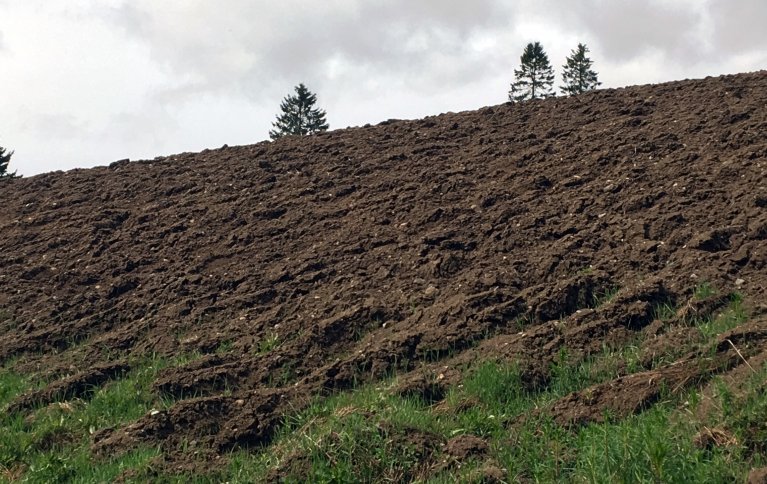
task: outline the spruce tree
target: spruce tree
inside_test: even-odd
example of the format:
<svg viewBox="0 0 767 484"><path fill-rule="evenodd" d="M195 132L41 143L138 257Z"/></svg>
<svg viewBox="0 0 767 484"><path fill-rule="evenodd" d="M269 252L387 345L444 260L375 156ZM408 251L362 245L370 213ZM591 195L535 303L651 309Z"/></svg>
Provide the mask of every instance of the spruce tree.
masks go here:
<svg viewBox="0 0 767 484"><path fill-rule="evenodd" d="M17 177L16 172L10 173L8 171L8 166L11 158L14 152L13 151L7 152L5 148L0 147L0 178L12 178Z"/></svg>
<svg viewBox="0 0 767 484"><path fill-rule="evenodd" d="M589 90L592 90L602 84L598 80L597 73L591 67L593 63L591 59L585 55L590 51L584 44L579 43L576 49L571 52L571 55L566 58L566 63L563 67L563 77L564 85L560 87L563 94L570 95L579 94Z"/></svg>
<svg viewBox="0 0 767 484"><path fill-rule="evenodd" d="M511 84L511 89L509 93L509 100L518 102L528 100L550 97L555 96L552 88L554 81L554 73L547 55L539 42L535 42L527 45L522 54L520 69L515 69L515 82Z"/></svg>
<svg viewBox="0 0 767 484"><path fill-rule="evenodd" d="M273 123L274 129L269 131L270 137L274 140L289 135L306 135L327 130L329 126L326 121L326 115L325 111L314 107L317 100L316 95L310 92L302 82L295 89L295 95L287 95L281 103L281 114L277 115L277 120Z"/></svg>

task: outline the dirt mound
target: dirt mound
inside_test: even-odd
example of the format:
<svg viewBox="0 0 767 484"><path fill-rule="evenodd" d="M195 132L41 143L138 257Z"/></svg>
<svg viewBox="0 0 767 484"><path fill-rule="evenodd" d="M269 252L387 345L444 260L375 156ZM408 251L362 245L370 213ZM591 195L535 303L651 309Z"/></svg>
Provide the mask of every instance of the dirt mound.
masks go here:
<svg viewBox="0 0 767 484"><path fill-rule="evenodd" d="M195 441L215 451L267 443L287 410L299 408L313 395L341 390L398 372L404 378L400 392L438 401L457 377L455 367L489 357L518 362L530 388L547 384L551 363L564 349L580 359L648 332L664 338L659 307L683 305L704 282L725 294L739 290L752 306L767 297L767 72L592 92L575 98L559 98L329 132L315 136L220 149L12 180L0 192L0 363L20 357L15 367L53 380L51 387L21 398L13 410L60 396L85 396L81 385L102 385L134 357L196 355L185 364L164 371L154 384L157 392L180 400L168 410L154 412L123 428L99 430L93 437L96 452L122 451L140 443L161 443L170 457L181 442ZM655 397L657 388L641 382L656 376L672 386L688 384L693 369L678 365L624 378L560 402L562 421L587 420L607 408L633 413ZM740 361L728 343L721 342L714 371L723 371ZM723 299L687 307L678 320L719 309ZM609 398L617 391L623 400L617 408Z"/></svg>
<svg viewBox="0 0 767 484"><path fill-rule="evenodd" d="M123 362L110 362L98 364L91 368L50 384L45 388L22 396L11 403L7 410L11 412L17 412L57 401L83 397L87 396L104 383L125 373L130 369L129 365Z"/></svg>

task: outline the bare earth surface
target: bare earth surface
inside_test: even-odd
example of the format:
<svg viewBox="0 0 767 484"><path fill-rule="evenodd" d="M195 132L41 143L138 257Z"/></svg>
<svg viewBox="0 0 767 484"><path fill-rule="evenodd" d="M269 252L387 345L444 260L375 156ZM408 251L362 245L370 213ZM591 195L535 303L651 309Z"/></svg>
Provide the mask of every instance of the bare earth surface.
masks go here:
<svg viewBox="0 0 767 484"><path fill-rule="evenodd" d="M0 190L0 364L19 358L16 369L52 378L52 385L16 399L11 410L88 393L127 369L134 355L198 353L205 356L164 372L155 383L156 392L180 399L167 411L148 415L125 427L99 430L93 437L94 453L121 452L143 443L161 443L170 457L182 441L195 440L215 452L268 443L286 411L302 407L312 397L399 374L402 394L415 393L438 403L448 386L459 382L458 366L486 358L518 362L531 388L546 384L551 363L563 348L583 358L641 334L650 334L647 356L665 345L680 348L678 361L569 395L546 410L565 426L600 420L606 411L628 416L652 405L661 389L703 384L708 375L728 372L765 350L767 329L767 72L749 74L594 92L575 98L559 98L329 132L320 135L201 152L14 180ZM742 293L755 318L719 337L712 348L696 347L683 332L668 331L653 311L663 303L706 315L721 308L722 300L694 301L693 289L704 281L723 290ZM457 455L485 452L482 442L451 440L449 450ZM592 302L618 289L612 304L599 306ZM706 350L713 355L702 368L696 357Z"/></svg>

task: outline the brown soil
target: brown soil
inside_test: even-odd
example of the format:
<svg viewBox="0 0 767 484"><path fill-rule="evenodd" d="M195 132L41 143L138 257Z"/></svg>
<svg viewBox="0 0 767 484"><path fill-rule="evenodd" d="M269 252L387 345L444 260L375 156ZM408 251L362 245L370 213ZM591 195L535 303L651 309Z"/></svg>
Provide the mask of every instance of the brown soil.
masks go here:
<svg viewBox="0 0 767 484"><path fill-rule="evenodd" d="M767 484L767 467L760 468L754 469L749 473L747 481L748 484Z"/></svg>
<svg viewBox="0 0 767 484"><path fill-rule="evenodd" d="M490 448L489 444L482 438L472 435L467 434L454 437L448 440L444 445L442 459L435 464L429 471L432 476L441 473L454 473L464 465L473 460L483 461ZM486 474L490 474L490 478L494 474L492 461L488 460L481 468L475 471L469 482L485 482ZM490 482L496 482L491 479Z"/></svg>
<svg viewBox="0 0 767 484"><path fill-rule="evenodd" d="M592 92L575 98L559 98L329 132L321 135L233 147L8 181L0 194L0 362L17 361L14 367L52 379L78 374L13 404L16 412L35 402L83 395L81 382L98 386L116 374L102 369L152 353L167 356L198 352L208 356L163 373L155 383L156 391L183 399L167 411L149 415L123 428L102 430L94 435L94 452L120 452L142 442L160 443L171 460L178 443L193 441L217 454L233 447L268 444L285 411L300 408L312 394L333 392L399 372L404 383L399 391L439 401L460 366L486 357L518 362L530 387L546 385L549 365L563 348L581 357L630 341L647 328L660 339L667 331L653 321L657 304L683 305L703 280L725 294L738 289L756 307L767 295L767 72ZM637 411L654 400L660 380L673 387L700 383L701 369L685 363L696 353L692 351L678 364L618 380L556 403L553 412L562 422L589 421L605 408L624 414ZM721 339L710 372L725 371L741 361ZM751 336L763 343L764 320L728 336L744 352ZM683 317L717 309L714 302L689 308ZM594 303L615 286L621 290L607 305Z"/></svg>
<svg viewBox="0 0 767 484"><path fill-rule="evenodd" d="M445 453L449 456L460 461L468 459L472 457L477 457L486 454L489 448L488 443L484 440L473 435L463 435L452 438L445 444Z"/></svg>

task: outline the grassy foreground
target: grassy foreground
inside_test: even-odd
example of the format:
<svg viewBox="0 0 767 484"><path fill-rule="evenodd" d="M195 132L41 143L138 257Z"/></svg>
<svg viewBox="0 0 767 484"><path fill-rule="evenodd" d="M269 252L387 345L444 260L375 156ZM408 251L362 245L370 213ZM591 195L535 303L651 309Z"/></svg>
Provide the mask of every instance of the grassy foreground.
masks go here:
<svg viewBox="0 0 767 484"><path fill-rule="evenodd" d="M170 476L157 471L159 448L143 448L118 457L96 460L89 451L90 435L99 429L131 422L153 409L167 408L171 403L152 394L151 385L160 370L175 363L151 357L133 366L132 371L96 390L87 401L78 399L41 406L26 414L1 414L0 422L0 482L111 482L120 477L138 482L266 482L280 479L290 482L520 482L743 482L750 469L766 465L767 366L755 369L736 391L724 379L715 377L704 392L700 389L668 395L640 415L569 429L557 425L543 412L535 412L571 392L613 379L619 374L638 370L640 341L622 348L605 350L600 354L575 364L563 351L552 368L552 379L545 389L526 391L516 366L492 361L465 369L463 383L451 389L445 400L437 404L395 395L396 378L315 401L310 407L289 416L269 447L232 452L227 467L206 476ZM748 319L737 297L718 317L693 322L702 338L708 340ZM0 371L0 409L22 393L42 384L14 373L11 365ZM713 445L702 445L699 437L709 431ZM659 317L668 317L674 312L659 308ZM458 442L466 444L459 453L450 446Z"/></svg>
<svg viewBox="0 0 767 484"><path fill-rule="evenodd" d="M31 414L5 413L0 417L0 481L51 482L111 482L126 469L146 467L151 459L159 454L159 449L139 449L118 458L94 462L89 450L90 435L99 429L131 422L155 408L166 408L171 402L155 398L151 392L151 385L159 371L170 363L159 359L147 359L121 379L112 382L95 392L88 402L78 399L55 403L37 408ZM5 369L0 371L0 408L5 407L15 396L41 385Z"/></svg>

